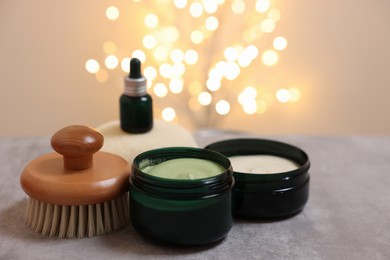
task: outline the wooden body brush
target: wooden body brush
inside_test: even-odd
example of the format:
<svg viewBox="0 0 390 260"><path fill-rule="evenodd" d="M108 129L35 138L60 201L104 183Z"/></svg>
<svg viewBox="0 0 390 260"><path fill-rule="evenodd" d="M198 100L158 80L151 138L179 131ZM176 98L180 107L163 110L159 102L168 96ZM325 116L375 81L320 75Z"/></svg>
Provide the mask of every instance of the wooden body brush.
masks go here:
<svg viewBox="0 0 390 260"><path fill-rule="evenodd" d="M128 187L128 178L130 174L130 167L126 160L114 154L98 151L103 146L103 136L95 130L89 127L76 125L63 128L52 136L51 143L53 149L59 153L49 153L37 158L29 163L22 172L20 179L22 188L29 196L25 216L27 225L36 231L45 235L70 238L100 235L120 228L126 225L129 220Z"/></svg>

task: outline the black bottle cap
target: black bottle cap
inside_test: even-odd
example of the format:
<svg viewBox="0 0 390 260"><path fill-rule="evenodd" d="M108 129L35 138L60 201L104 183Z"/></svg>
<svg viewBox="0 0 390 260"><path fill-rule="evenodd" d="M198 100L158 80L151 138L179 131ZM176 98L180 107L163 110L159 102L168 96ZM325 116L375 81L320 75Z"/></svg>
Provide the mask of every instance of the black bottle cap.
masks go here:
<svg viewBox="0 0 390 260"><path fill-rule="evenodd" d="M141 69L141 62L140 60L136 58L132 58L130 61L130 71L129 75L125 77L124 82L125 87L124 90L124 94L128 96L134 96L132 97L142 96L146 94L146 88L147 90L146 82L146 78L142 76Z"/></svg>
<svg viewBox="0 0 390 260"><path fill-rule="evenodd" d="M136 58L132 58L130 62L130 69L129 78L137 79L142 78L141 69L141 64L140 60Z"/></svg>

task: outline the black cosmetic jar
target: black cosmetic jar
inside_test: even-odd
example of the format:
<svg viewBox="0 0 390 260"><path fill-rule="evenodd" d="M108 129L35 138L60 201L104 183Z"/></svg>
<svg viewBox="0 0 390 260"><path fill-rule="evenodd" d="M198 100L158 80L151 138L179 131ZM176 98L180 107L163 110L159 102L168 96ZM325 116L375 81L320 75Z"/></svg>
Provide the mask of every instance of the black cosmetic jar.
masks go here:
<svg viewBox="0 0 390 260"><path fill-rule="evenodd" d="M164 244L181 245L200 245L212 243L222 239L227 235L233 224L231 201L234 179L230 161L223 155L214 151L199 148L179 147L171 147L147 151L137 156L133 161L130 179L130 211L131 223L138 233L150 239ZM180 158L193 158L212 161L222 166L222 172L215 176L197 179L173 179L158 177L147 174L145 169L167 161Z"/></svg>
<svg viewBox="0 0 390 260"><path fill-rule="evenodd" d="M308 155L302 150L294 146L284 143L276 141L263 139L231 139L213 143L204 148L213 150L223 154L228 157L251 155L271 155L288 159L296 163L298 168L292 170L278 173L266 174L262 174L239 172L235 170L233 164L233 173L235 180L235 184L232 201L233 215L237 217L252 218L263 218L261 219L288 217L301 211L307 202L309 197L309 182L310 178L309 173L310 163Z"/></svg>

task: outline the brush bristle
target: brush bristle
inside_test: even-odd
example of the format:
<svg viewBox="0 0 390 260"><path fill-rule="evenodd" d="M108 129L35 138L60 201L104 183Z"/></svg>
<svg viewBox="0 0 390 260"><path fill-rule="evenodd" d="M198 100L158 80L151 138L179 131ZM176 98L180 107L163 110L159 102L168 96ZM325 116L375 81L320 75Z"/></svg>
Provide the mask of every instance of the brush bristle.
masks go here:
<svg viewBox="0 0 390 260"><path fill-rule="evenodd" d="M107 202L90 205L71 206L61 205L55 205L29 198L27 205L25 217L27 225L37 232L47 236L63 238L75 238L90 237L104 234L122 228L128 223L130 218L129 213L129 204L128 193L126 193L118 198Z"/></svg>

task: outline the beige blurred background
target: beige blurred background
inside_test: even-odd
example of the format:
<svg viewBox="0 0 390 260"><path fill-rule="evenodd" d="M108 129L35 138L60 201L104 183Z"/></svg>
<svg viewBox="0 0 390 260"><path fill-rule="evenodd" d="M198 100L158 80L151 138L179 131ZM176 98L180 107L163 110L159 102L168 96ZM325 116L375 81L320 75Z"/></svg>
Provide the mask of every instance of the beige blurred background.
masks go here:
<svg viewBox="0 0 390 260"><path fill-rule="evenodd" d="M248 115L237 109L232 111L217 127L267 134L347 135L352 134L390 134L390 14L390 2L386 0L367 0L321 1L298 0L294 1L274 1L283 16L277 26L277 32L288 39L288 47L281 55L279 64L271 68L262 70L267 81L272 83L299 86L302 98L296 103L272 105L264 114ZM102 44L108 40L121 41L131 49L136 49L143 32L137 24L146 9L130 1L95 1L1 0L0 5L0 116L1 122L0 135L47 135L68 124L85 124L96 126L118 117L118 99L122 92L122 78L118 77L101 84L85 69L85 62L90 58L103 59ZM125 29L122 24L106 22L105 11L110 4L125 9L128 15ZM196 129L184 118L176 122L191 130ZM157 106L161 100L155 99ZM157 119L160 114L156 112Z"/></svg>

